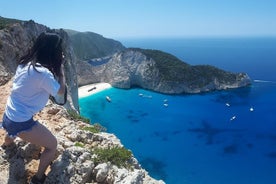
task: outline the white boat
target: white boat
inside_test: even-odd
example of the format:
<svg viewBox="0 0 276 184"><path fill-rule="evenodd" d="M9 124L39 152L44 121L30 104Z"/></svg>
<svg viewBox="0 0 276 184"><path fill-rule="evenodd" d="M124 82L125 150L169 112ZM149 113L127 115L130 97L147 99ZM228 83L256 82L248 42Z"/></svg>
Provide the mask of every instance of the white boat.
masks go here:
<svg viewBox="0 0 276 184"><path fill-rule="evenodd" d="M236 119L236 116L234 116L230 118L230 121L232 121Z"/></svg>
<svg viewBox="0 0 276 184"><path fill-rule="evenodd" d="M106 100L109 102L111 102L111 98L108 96L106 96Z"/></svg>

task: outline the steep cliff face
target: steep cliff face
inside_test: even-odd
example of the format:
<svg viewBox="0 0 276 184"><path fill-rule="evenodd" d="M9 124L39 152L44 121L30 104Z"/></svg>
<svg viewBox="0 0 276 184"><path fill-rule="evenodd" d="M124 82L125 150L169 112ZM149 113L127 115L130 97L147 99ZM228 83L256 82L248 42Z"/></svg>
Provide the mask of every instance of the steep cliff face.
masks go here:
<svg viewBox="0 0 276 184"><path fill-rule="evenodd" d="M148 60L142 53L129 50L114 54L111 58L105 58L106 62L103 64L97 64L102 63L102 59L95 60L89 63L85 62L81 62L78 66L77 72L84 74L79 77L79 85L83 85L91 83L102 82L106 82L116 87L125 88L129 88L133 86L139 86L144 88L149 89L158 83L158 71L156 67L154 67L155 62L151 59Z"/></svg>
<svg viewBox="0 0 276 184"><path fill-rule="evenodd" d="M207 91L235 88L245 86L250 84L250 80L246 73L238 73L238 74L227 72L211 66L191 66L179 60L175 57L169 54L159 51L154 50L132 49L128 49L112 55L112 57L92 60L90 64L82 62L78 65L77 73L79 74L79 85L85 85L90 83L105 82L110 83L113 87L124 88L139 87L163 93L171 94L192 93L206 92Z"/></svg>
<svg viewBox="0 0 276 184"><path fill-rule="evenodd" d="M32 21L20 21L17 23L11 24L7 26L0 30L0 85L4 84L12 78L15 72L19 58L25 54L38 36L41 33L45 31L49 31L50 29L43 25L38 24ZM66 79L68 87L68 102L65 107L77 110L79 109L78 102L78 93L77 89L78 87L76 73L75 65L76 59L71 45L69 39L68 35L62 30L51 30L59 33L62 37L64 41L64 47L66 60L65 71Z"/></svg>

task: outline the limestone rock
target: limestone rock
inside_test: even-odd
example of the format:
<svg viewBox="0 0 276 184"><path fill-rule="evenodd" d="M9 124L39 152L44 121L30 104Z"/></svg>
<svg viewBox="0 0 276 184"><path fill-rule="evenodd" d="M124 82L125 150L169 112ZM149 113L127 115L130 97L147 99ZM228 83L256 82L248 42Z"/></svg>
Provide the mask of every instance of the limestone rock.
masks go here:
<svg viewBox="0 0 276 184"><path fill-rule="evenodd" d="M98 165L94 168L93 172L95 173L96 177L96 181L99 182L104 182L104 181L107 177L108 173L110 169L110 167L107 163L103 163Z"/></svg>

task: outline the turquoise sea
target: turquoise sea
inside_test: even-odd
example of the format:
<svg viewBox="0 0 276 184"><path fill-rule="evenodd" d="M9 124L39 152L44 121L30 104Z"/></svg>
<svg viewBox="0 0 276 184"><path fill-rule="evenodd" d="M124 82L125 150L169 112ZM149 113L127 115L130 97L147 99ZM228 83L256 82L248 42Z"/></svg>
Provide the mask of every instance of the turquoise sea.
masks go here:
<svg viewBox="0 0 276 184"><path fill-rule="evenodd" d="M163 180L169 184L271 184L276 183L276 58L276 38L257 38L207 39L146 39L120 40L127 47L135 47L164 50L191 64L210 64L229 71L240 72L247 72L253 81L251 86L238 89L191 95L165 95L137 88L128 90L112 88L88 97L79 99L82 115L90 118L92 123L98 122L107 128L108 132L116 134L126 148L131 149L135 156L152 177ZM108 103L104 97L111 96L112 102Z"/></svg>

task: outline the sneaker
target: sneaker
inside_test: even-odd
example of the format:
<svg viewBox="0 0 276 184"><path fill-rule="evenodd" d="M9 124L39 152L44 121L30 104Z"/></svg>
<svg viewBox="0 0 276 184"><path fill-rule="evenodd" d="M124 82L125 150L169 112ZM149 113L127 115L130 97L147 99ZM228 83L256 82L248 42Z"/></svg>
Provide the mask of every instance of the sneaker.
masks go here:
<svg viewBox="0 0 276 184"><path fill-rule="evenodd" d="M38 179L35 174L34 176L33 176L30 182L30 184L43 184L46 178L46 177L45 173L41 179Z"/></svg>
<svg viewBox="0 0 276 184"><path fill-rule="evenodd" d="M15 155L17 151L17 147L15 143L12 143L8 145L4 144L1 145L0 148L5 153L4 156L6 158L11 158Z"/></svg>

